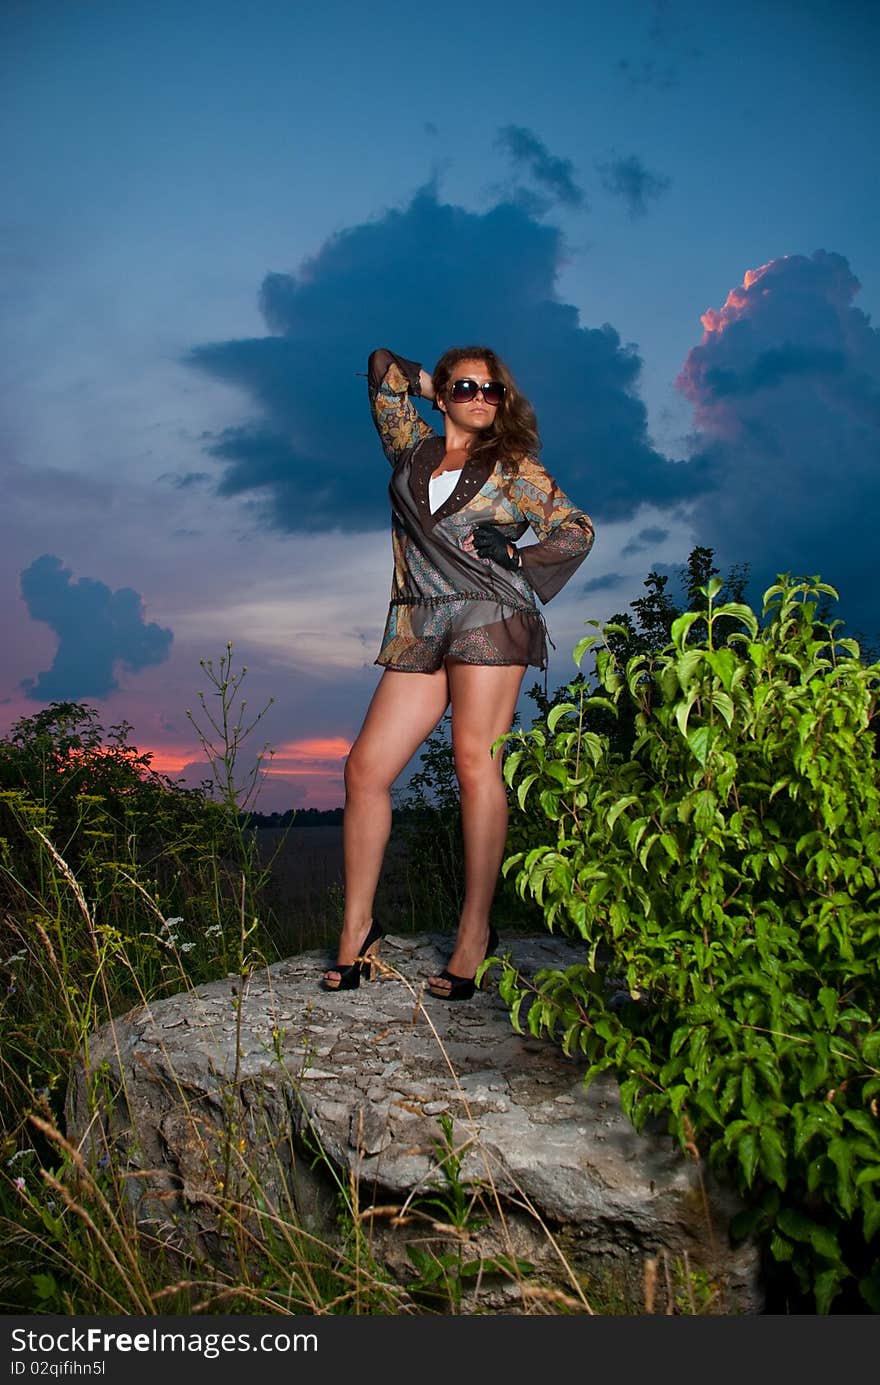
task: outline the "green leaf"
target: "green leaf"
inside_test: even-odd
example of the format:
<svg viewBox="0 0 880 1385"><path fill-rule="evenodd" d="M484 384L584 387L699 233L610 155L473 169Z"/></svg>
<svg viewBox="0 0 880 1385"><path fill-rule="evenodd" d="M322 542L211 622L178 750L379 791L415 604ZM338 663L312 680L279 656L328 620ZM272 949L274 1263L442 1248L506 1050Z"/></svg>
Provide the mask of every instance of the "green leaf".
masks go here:
<svg viewBox="0 0 880 1385"><path fill-rule="evenodd" d="M700 726L695 729L689 730L686 737L688 746L701 767L705 768L709 749L711 730L710 726Z"/></svg>
<svg viewBox="0 0 880 1385"><path fill-rule="evenodd" d="M638 860L643 870L647 869L647 861L652 848L658 839L658 833L653 833L645 839L638 853Z"/></svg>
<svg viewBox="0 0 880 1385"><path fill-rule="evenodd" d="M698 690L692 690L688 696L686 701L679 703L675 710L675 719L682 736L686 739L688 720L692 709L698 697Z"/></svg>
<svg viewBox="0 0 880 1385"><path fill-rule="evenodd" d="M681 649L685 646L687 634L693 624L703 618L700 612L687 612L674 619L671 628L671 639L676 648Z"/></svg>
<svg viewBox="0 0 880 1385"><path fill-rule="evenodd" d="M792 1240L803 1243L809 1243L815 1226L815 1222L797 1208L790 1206L785 1206L778 1212L778 1224L781 1230Z"/></svg>
<svg viewBox="0 0 880 1385"><path fill-rule="evenodd" d="M707 789L697 794L695 800L694 825L698 833L702 835L708 835L715 826L717 806L716 796L712 791Z"/></svg>
<svg viewBox="0 0 880 1385"><path fill-rule="evenodd" d="M683 692L687 692L697 674L702 670L705 662L705 651L701 648L686 649L675 661L673 665L678 683Z"/></svg>
<svg viewBox="0 0 880 1385"><path fill-rule="evenodd" d="M834 1300L837 1296L844 1278L848 1277L846 1271L835 1268L830 1268L817 1276L813 1286L816 1305L817 1314L827 1315Z"/></svg>
<svg viewBox="0 0 880 1385"><path fill-rule="evenodd" d="M527 795L530 788L539 777L535 771L525 776L517 788L517 799L520 809L524 810Z"/></svg>
<svg viewBox="0 0 880 1385"><path fill-rule="evenodd" d="M563 716L577 713L578 709L576 705L570 702L565 702L554 705L549 712L547 716L547 725L550 732L554 732L559 721Z"/></svg>
<svg viewBox="0 0 880 1385"><path fill-rule="evenodd" d="M706 660L712 670L719 678L724 688L729 692L732 686L734 674L738 666L738 662L732 650L726 646L718 650L707 651L705 655Z"/></svg>
<svg viewBox="0 0 880 1385"><path fill-rule="evenodd" d="M677 840L673 835L667 832L663 832L660 836L660 842L669 857L674 861L679 864L681 863L681 856Z"/></svg>
<svg viewBox="0 0 880 1385"><path fill-rule="evenodd" d="M610 832L618 818L627 808L639 802L639 798L635 795L631 794L622 796L616 800L608 811L605 818L606 826Z"/></svg>
<svg viewBox="0 0 880 1385"><path fill-rule="evenodd" d="M789 1262L793 1259L794 1249L791 1242L787 1240L776 1232L772 1232L770 1238L770 1249L773 1256L778 1262Z"/></svg>
<svg viewBox="0 0 880 1385"><path fill-rule="evenodd" d="M503 773L506 783L511 784L514 775L523 757L524 752L521 748L513 751L508 751L503 766Z"/></svg>
<svg viewBox="0 0 880 1385"><path fill-rule="evenodd" d="M46 1301L50 1300L56 1296L58 1292L58 1286L52 1274L38 1273L31 1277L31 1282L39 1299Z"/></svg>
<svg viewBox="0 0 880 1385"><path fill-rule="evenodd" d="M853 1154L849 1141L838 1137L829 1142L827 1152L837 1171L836 1190L840 1205L849 1216L854 1206L854 1181Z"/></svg>
<svg viewBox="0 0 880 1385"><path fill-rule="evenodd" d="M579 667L585 653L597 643L598 639L597 635L592 635L584 637L576 643L573 653L574 662Z"/></svg>
<svg viewBox="0 0 880 1385"><path fill-rule="evenodd" d="M736 1148L737 1157L744 1176L746 1186L751 1187L757 1167L759 1154L758 1147L758 1142L753 1130L748 1130L737 1143Z"/></svg>
<svg viewBox="0 0 880 1385"><path fill-rule="evenodd" d="M754 1070L750 1063L746 1062L742 1067L741 1076L741 1098L743 1106L747 1107L754 1097L755 1086L754 1077Z"/></svg>
<svg viewBox="0 0 880 1385"><path fill-rule="evenodd" d="M758 632L758 620L751 608L744 604L732 602L724 604L716 608L714 612L715 617L725 616L735 619L744 625L748 634L753 641L756 637Z"/></svg>
<svg viewBox="0 0 880 1385"><path fill-rule="evenodd" d="M693 1025L680 1025L669 1042L669 1052L673 1055L680 1052L692 1035L693 1031Z"/></svg>
<svg viewBox="0 0 880 1385"><path fill-rule="evenodd" d="M817 999L822 1009L828 1028L833 1030L836 1024L838 997L836 991L828 987L822 987L819 991Z"/></svg>
<svg viewBox="0 0 880 1385"><path fill-rule="evenodd" d="M783 1192L789 1182L789 1174L787 1167L786 1151L783 1146L782 1139L774 1126L763 1125L761 1129L761 1168L767 1179Z"/></svg>
<svg viewBox="0 0 880 1385"><path fill-rule="evenodd" d="M706 698L707 702L719 712L729 727L732 723L734 715L734 706L731 698L726 692L720 691L714 691Z"/></svg>

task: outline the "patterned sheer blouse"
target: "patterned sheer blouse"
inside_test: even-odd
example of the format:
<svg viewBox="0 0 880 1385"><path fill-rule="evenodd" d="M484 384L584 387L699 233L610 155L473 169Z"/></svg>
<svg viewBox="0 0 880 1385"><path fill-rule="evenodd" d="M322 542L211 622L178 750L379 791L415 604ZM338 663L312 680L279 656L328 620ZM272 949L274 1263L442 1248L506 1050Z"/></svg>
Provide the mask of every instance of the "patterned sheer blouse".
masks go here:
<svg viewBox="0 0 880 1385"><path fill-rule="evenodd" d="M396 670L426 672L438 670L446 658L491 665L547 665L547 629L534 597L545 603L563 587L590 551L595 534L590 517L575 507L536 459L523 459L515 471L479 460L467 462L450 496L431 513L428 482L447 451L444 437L435 433L411 401L420 394L420 365L384 349L371 353L368 370L369 394L373 418L386 455L393 466L390 488L394 566L390 606L377 664ZM511 572L461 546L478 523L494 523L513 544L531 528L539 541L520 547L521 567Z"/></svg>

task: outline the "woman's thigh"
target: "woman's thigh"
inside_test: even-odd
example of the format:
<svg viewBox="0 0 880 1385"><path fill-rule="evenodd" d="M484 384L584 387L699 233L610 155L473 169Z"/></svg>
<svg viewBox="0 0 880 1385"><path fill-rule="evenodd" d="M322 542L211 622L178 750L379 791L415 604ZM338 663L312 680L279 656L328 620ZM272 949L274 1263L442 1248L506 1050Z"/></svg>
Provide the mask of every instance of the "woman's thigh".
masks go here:
<svg viewBox="0 0 880 1385"><path fill-rule="evenodd" d="M446 670L442 668L433 674L384 670L371 700L361 729L349 755L349 765L359 773L390 786L443 717L449 702L449 688Z"/></svg>
<svg viewBox="0 0 880 1385"><path fill-rule="evenodd" d="M510 729L526 667L522 665L507 665L497 666L469 664L449 660L447 665L452 713L452 732L453 750L457 757L480 755L488 751L497 739Z"/></svg>

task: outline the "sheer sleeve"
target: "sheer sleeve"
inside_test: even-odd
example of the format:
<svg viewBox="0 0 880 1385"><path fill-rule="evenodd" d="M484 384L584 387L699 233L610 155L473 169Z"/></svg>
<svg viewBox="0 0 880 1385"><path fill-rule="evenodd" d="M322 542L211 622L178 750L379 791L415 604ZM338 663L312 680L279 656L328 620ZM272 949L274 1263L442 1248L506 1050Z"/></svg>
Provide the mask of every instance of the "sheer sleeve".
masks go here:
<svg viewBox="0 0 880 1385"><path fill-rule="evenodd" d="M420 397L420 364L397 355L386 349L377 349L370 354L368 366L368 383L371 411L384 451L393 466L406 450L433 433L412 402L412 397Z"/></svg>
<svg viewBox="0 0 880 1385"><path fill-rule="evenodd" d="M513 498L520 513L538 537L539 542L519 548L522 573L542 602L546 603L564 586L590 552L594 539L594 527L588 515L576 508L545 469L535 459L525 459L520 465L518 473L511 481Z"/></svg>

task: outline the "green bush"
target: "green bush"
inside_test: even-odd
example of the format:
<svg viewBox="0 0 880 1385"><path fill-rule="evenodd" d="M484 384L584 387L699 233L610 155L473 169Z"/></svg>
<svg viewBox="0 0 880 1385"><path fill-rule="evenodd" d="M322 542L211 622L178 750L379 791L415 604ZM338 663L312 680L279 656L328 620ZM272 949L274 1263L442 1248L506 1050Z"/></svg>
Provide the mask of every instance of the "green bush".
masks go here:
<svg viewBox="0 0 880 1385"><path fill-rule="evenodd" d="M529 985L507 963L500 985L516 1026L557 1039L566 1052L587 1058L586 1082L605 1070L617 1075L624 1109L637 1129L658 1121L739 1188L747 1209L730 1228L734 1236L756 1235L783 1293L807 1295L821 1314L856 1301L880 1311L880 1118L880 985L880 779L874 731L880 695L880 665L863 661L857 644L817 617L820 605L837 594L817 579L796 582L785 576L765 593L763 621L743 602L716 603L722 583L714 577L702 588L703 607L675 618L668 647L620 662L614 651L629 632L616 625L579 642L575 663L595 649L595 686L579 678L540 722L507 737L506 777L534 830L534 803L539 807L544 833L504 862L521 893L542 905L547 925L586 941L586 961L566 971L544 971ZM625 752L593 727L612 715L634 717L635 741Z"/></svg>
<svg viewBox="0 0 880 1385"><path fill-rule="evenodd" d="M54 703L34 716L20 719L0 742L0 822L5 868L0 871L0 907L17 908L24 894L41 899L47 883L44 855L35 848L34 825L47 835L91 899L102 898L115 923L120 921L119 872L128 869L160 896L168 911L181 912L204 886L205 864L210 858L229 858L236 844L229 814L210 797L210 784L191 790L152 770L150 753L141 753L127 741L131 728L126 722L105 731L94 708L73 702Z"/></svg>
<svg viewBox="0 0 880 1385"><path fill-rule="evenodd" d="M0 741L0 1123L8 1139L0 1139L0 1156L16 1145L37 1094L41 1103L49 1098L58 1117L69 1062L95 1027L131 1006L250 966L253 956L272 952L272 935L259 911L267 873L256 861L253 837L232 776L243 731L230 717L242 675L231 673L229 648L216 674L210 660L202 664L218 697L222 718L220 742L201 737L215 780L192 790L152 770L151 756L130 745L128 723L104 729L94 708L74 702L55 703L33 716L20 719Z"/></svg>

